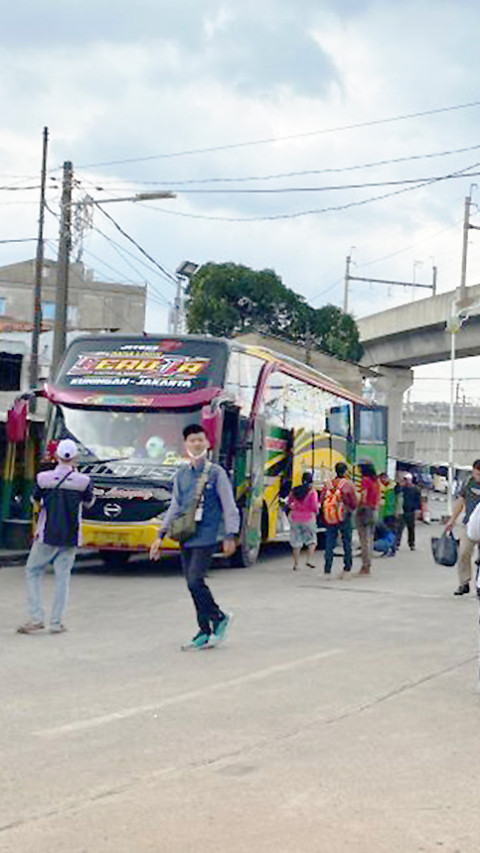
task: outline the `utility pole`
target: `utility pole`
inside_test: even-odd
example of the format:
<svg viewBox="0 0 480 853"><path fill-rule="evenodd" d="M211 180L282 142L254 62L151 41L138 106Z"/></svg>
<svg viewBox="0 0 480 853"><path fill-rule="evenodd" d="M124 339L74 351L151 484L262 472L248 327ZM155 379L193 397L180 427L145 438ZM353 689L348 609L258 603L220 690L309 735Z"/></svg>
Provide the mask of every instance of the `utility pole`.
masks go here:
<svg viewBox="0 0 480 853"><path fill-rule="evenodd" d="M461 306L465 304L466 300L466 276L467 262L468 240L470 227L470 217L471 197L470 195L465 198L464 211L463 236L462 251L461 274L460 284L458 290L458 304Z"/></svg>
<svg viewBox="0 0 480 853"><path fill-rule="evenodd" d="M305 362L307 365L311 365L312 338L310 323L308 316L306 321L305 344Z"/></svg>
<svg viewBox="0 0 480 853"><path fill-rule="evenodd" d="M346 266L344 282L344 303L343 310L346 314L348 310L348 289L350 281L358 281L376 284L376 283L390 285L427 289L432 290L432 295L436 295L437 277L437 266L432 266L432 284L428 285L415 282L383 279L369 277L353 276L350 273L351 257L349 254L346 259Z"/></svg>
<svg viewBox="0 0 480 853"><path fill-rule="evenodd" d="M44 252L44 239L43 235L44 229L46 175L48 140L48 127L43 128L43 140L40 197L40 205L38 234L35 267L34 302L31 352L29 370L29 385L30 389L36 388L38 381L38 368L39 340L41 331L42 313L41 298ZM31 412L36 410L36 401L34 397L31 402Z"/></svg>
<svg viewBox="0 0 480 853"><path fill-rule="evenodd" d="M345 314L348 313L348 287L351 276L350 275L351 256L349 254L346 259L346 267L344 281L344 298L343 311Z"/></svg>
<svg viewBox="0 0 480 853"><path fill-rule="evenodd" d="M173 334L175 335L179 334L182 321L183 314L182 307L182 277L177 273L176 277L177 281L177 287L175 299L174 303L173 318Z"/></svg>
<svg viewBox="0 0 480 853"><path fill-rule="evenodd" d="M69 265L71 245L71 211L73 167L71 161L65 161L63 167L63 173L60 228L57 271L55 319L51 375L54 376L62 358L66 345L66 334L67 320Z"/></svg>

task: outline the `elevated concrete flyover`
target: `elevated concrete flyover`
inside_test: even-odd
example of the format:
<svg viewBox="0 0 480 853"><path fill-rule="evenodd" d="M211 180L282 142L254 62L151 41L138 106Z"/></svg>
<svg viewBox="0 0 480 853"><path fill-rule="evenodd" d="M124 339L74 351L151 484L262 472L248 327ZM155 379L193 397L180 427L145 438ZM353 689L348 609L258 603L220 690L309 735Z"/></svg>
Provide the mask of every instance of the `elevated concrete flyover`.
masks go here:
<svg viewBox="0 0 480 853"><path fill-rule="evenodd" d="M389 406L388 430L389 451L391 456L396 456L398 443L402 438L402 417L403 395L413 383L413 367L449 359L451 352L451 334L446 327L446 322L453 312L458 291L454 290L381 312L356 320L364 352L361 363L377 372L377 378L371 381L374 399L377 403ZM472 308L468 317L455 337L455 351L456 358L480 355L480 284L466 288L466 296Z"/></svg>
<svg viewBox="0 0 480 853"><path fill-rule="evenodd" d="M452 305L456 296L456 291L450 291L435 296L420 300L359 319L357 323L364 352L361 363L367 366L381 366L397 368L410 368L421 365L450 359L450 334L446 329L446 322L452 313ZM456 338L456 358L480 355L480 306L473 309ZM480 302L480 285L475 285L467 288L466 293L471 302L475 304Z"/></svg>

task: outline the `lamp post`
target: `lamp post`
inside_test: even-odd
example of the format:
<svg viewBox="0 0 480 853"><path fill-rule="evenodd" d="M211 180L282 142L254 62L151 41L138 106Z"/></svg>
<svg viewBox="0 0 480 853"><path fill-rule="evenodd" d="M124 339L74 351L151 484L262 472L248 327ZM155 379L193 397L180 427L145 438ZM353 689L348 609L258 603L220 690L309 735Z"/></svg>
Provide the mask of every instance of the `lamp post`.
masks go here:
<svg viewBox="0 0 480 853"><path fill-rule="evenodd" d="M71 193L73 178L73 165L69 162L64 164L64 173L62 199L57 274L55 323L54 330L51 375L54 376L65 351L68 301L68 285L71 239L71 211L73 207L80 207L94 204L100 207L105 203L126 202L138 202L151 200L176 198L176 194L170 191L163 191L143 193L138 193L132 196L101 199L88 198L77 202L71 202Z"/></svg>

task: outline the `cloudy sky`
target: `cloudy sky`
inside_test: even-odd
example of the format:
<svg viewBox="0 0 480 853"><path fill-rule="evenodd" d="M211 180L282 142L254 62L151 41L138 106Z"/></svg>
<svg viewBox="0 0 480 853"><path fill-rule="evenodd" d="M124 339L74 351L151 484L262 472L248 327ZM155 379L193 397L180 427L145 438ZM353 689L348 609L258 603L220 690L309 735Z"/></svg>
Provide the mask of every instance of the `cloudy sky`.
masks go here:
<svg viewBox="0 0 480 853"><path fill-rule="evenodd" d="M87 193L99 199L167 189L176 192L176 199L105 204L105 211L171 275L183 260L244 263L258 269L273 268L288 286L303 294L312 305L342 304L345 255L352 253L353 275L431 283L433 264L438 268L438 291L452 290L459 282L464 198L480 174L480 57L480 7L476 0L256 0L138 0L121 4L106 0L20 0L3 12L1 32L0 241L25 240L36 236L42 128L49 127L48 257L56 257L61 163L74 162L77 201ZM83 260L101 279L149 283L148 330L166 330L167 307L176 289L171 277L152 266L97 208L83 242ZM428 295L429 291L352 282L348 308L358 317ZM448 365L419 368L413 395L418 399L447 396ZM480 400L480 364L468 360L457 366L463 394ZM35 243L0 242L0 265L34 256ZM480 283L480 233L470 232L467 283ZM473 186L472 222L479 221L480 190Z"/></svg>

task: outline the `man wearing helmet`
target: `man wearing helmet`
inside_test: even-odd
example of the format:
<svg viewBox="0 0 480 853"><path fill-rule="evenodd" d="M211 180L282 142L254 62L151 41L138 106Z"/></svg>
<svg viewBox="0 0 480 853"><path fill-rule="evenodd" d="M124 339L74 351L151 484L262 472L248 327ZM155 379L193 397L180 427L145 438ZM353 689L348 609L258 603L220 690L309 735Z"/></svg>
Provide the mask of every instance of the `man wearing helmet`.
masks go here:
<svg viewBox="0 0 480 853"><path fill-rule="evenodd" d="M76 444L69 438L59 442L55 452L58 462L54 470L42 472L37 475L33 498L41 506L35 536L25 569L29 615L29 620L17 629L17 633L30 634L42 630L45 626L41 595L41 584L46 567L52 563L55 575L55 589L50 621L50 633L60 633L66 630L62 620L67 603L71 570L74 563L79 537L82 503L90 507L94 502L92 482L88 476L77 471L75 461L78 451Z"/></svg>

